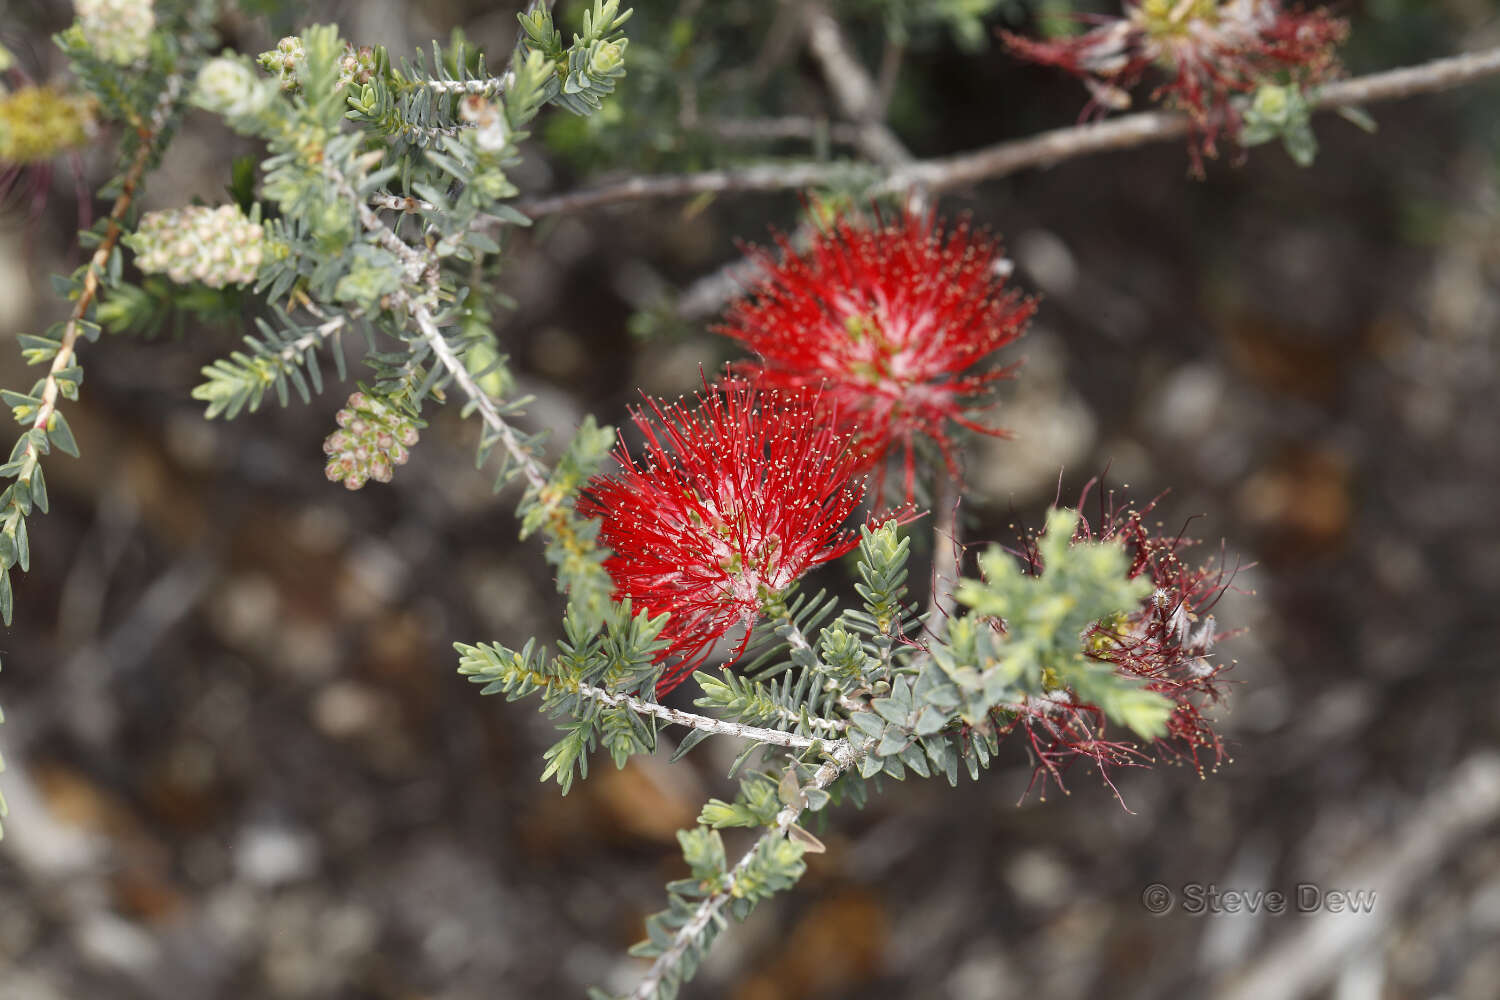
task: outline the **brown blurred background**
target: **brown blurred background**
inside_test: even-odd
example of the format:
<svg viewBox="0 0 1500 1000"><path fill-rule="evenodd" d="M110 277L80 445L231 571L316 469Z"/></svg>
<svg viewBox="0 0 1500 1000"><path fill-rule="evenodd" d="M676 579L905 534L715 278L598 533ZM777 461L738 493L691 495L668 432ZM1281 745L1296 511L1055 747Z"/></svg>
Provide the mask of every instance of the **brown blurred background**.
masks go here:
<svg viewBox="0 0 1500 1000"><path fill-rule="evenodd" d="M1128 811L1090 774L1017 805L1031 772L1019 745L978 784L895 783L864 812L833 812L805 882L725 937L686 997L775 998L1315 997L1492 999L1500 995L1500 670L1500 511L1498 89L1492 85L1375 108L1381 131L1372 137L1329 115L1316 121L1323 154L1305 171L1272 146L1193 183L1178 144L1076 161L945 198L1004 235L1021 284L1044 298L996 417L1017 439L971 447L967 539L1007 538L1014 514L1035 522L1061 482L1065 499L1101 469L1143 499L1170 488L1159 510L1242 568L1217 620L1248 631L1221 647L1237 664L1222 723L1234 760L1206 778L1179 766L1116 775ZM236 348L243 330L190 327L152 339L109 337L82 349L87 380L68 412L84 459L49 459L53 512L33 520L33 571L19 579L0 683L9 818L0 850L0 998L525 998L631 985L636 965L622 956L681 869L674 837L708 795L726 796L731 746L595 769L566 799L536 780L552 731L531 705L482 698L456 674L451 642L554 635L560 608L536 545L517 543L510 494L495 498L469 460L475 429L442 412L394 484L350 494L322 479L320 444L348 390L211 424L188 394L202 365ZM586 410L616 422L637 389L678 393L731 353L696 322L644 341L626 331L635 310L736 258L735 243L797 222L791 194L629 207L549 222L514 240L501 281L517 308L497 313L501 337L535 402L530 426L569 429ZM1077 84L934 34L913 45L891 122L919 155L952 152L1070 122L1085 96ZM1352 72L1500 43L1500 13L1488 2L1350 3ZM75 266L73 184L62 170L40 221L13 212L0 230L0 331L33 332L63 315L47 276ZM474 41L506 52L516 4L378 2L319 5L352 38L406 51L462 23ZM1232 890L1376 889L1376 911L1352 917L1148 914L1141 895L1151 883ZM194 113L149 188L148 208L222 198L230 155L250 148ZM39 77L60 68L44 37L67 17L66 5L7 0L6 41ZM593 146L558 124L555 154L534 143L517 180L534 191L582 183ZM780 100L803 109L828 105L815 69L794 45L775 56ZM247 15L224 22L231 43L253 53L275 39ZM746 24L739 46L762 46L754 5L726 3L713 16ZM678 5L645 2L630 35L649 39ZM0 352L3 385L30 385L13 344ZM1025 24L1026 4L1009 3L989 23ZM85 165L89 184L107 175L104 153ZM873 37L852 3L857 42Z"/></svg>

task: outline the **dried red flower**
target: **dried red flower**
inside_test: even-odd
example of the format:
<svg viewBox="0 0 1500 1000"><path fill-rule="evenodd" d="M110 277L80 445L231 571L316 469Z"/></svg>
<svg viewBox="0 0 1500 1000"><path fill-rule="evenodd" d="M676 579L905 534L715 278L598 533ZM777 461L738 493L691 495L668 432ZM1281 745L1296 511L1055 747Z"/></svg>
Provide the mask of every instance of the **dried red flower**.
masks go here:
<svg viewBox="0 0 1500 1000"><path fill-rule="evenodd" d="M922 436L935 442L955 478L959 475L949 431L952 424L999 437L1006 432L975 423L965 414L988 403L993 382L1011 375L1012 367L975 370L979 364L1020 335L1036 304L1004 288L1004 270L997 243L962 221L947 231L927 216L908 212L899 221L865 220L844 216L814 233L808 250L798 253L785 237L777 236L780 258L763 249L749 251L761 263L765 276L730 306L716 332L737 340L760 356L736 367L736 371L764 385L782 388L819 387L841 415L839 426L853 436L868 468L876 468L883 488L885 459L898 449L904 450L905 496L913 496L915 438Z"/></svg>
<svg viewBox="0 0 1500 1000"><path fill-rule="evenodd" d="M1134 612L1096 624L1084 638L1088 656L1112 664L1118 672L1141 680L1145 688L1174 702L1165 737L1155 743L1160 752L1190 761L1199 772L1224 760L1224 746L1204 710L1222 699L1226 665L1210 658L1219 634L1211 610L1231 583L1223 563L1195 563L1186 558L1193 541L1180 534L1168 536L1145 522L1156 501L1140 507L1117 506L1112 493L1101 505L1097 525L1081 517L1074 537L1078 540L1121 540L1131 557L1129 578L1148 577L1156 589ZM1080 759L1094 763L1108 783L1108 767L1141 765L1152 759L1133 742L1102 739L1105 714L1096 706L1076 701L1065 691L1016 706L1006 732L1022 729L1038 764L1034 781L1048 777L1061 784L1061 770ZM1034 542L1029 540L1020 554L1030 563L1030 572L1042 572ZM1082 512L1093 482L1083 490L1077 509Z"/></svg>
<svg viewBox="0 0 1500 1000"><path fill-rule="evenodd" d="M1059 67L1082 78L1094 97L1084 114L1105 108L1119 110L1130 106L1128 90L1138 84L1149 68L1158 67L1168 78L1151 96L1191 117L1193 141L1190 146L1195 171L1201 173L1202 157L1216 155L1216 138L1222 133L1238 135L1241 117L1229 99L1286 75L1303 84L1323 79L1338 71L1334 48L1346 38L1349 24L1323 10L1286 9L1279 0L1126 0L1122 18L1097 18L1098 26L1079 36L1042 41L1000 32L1012 52L1030 61Z"/></svg>
<svg viewBox="0 0 1500 1000"><path fill-rule="evenodd" d="M657 686L658 694L671 690L703 663L715 643L739 625L747 629L733 660L742 654L763 611L810 569L847 553L858 541L858 533L839 529L864 498L864 482L856 479L858 457L814 393L763 391L741 385L703 390L695 409L680 401L669 405L647 397L646 407L631 414L644 437L644 455L634 459L622 439L614 455L623 467L618 474L593 478L578 503L581 515L602 518L601 540L614 553L605 564L616 585L616 596L654 614L671 613L662 635L669 645L660 658L671 662Z"/></svg>
<svg viewBox="0 0 1500 1000"><path fill-rule="evenodd" d="M1204 707L1222 699L1225 664L1210 658L1216 643L1221 637L1211 610L1228 587L1231 575L1220 562L1191 562L1186 551L1195 543L1181 534L1169 535L1148 527L1145 518L1152 506L1129 508L1112 513L1092 535L1099 538L1121 537L1132 556L1131 577L1147 576L1156 588L1143 606L1119 621L1097 624L1089 640L1094 657L1114 665L1117 671L1142 679L1146 688L1172 700L1176 706L1168 721L1168 734L1159 744L1165 750L1190 758L1197 769L1218 764L1224 757L1223 743L1205 716Z"/></svg>

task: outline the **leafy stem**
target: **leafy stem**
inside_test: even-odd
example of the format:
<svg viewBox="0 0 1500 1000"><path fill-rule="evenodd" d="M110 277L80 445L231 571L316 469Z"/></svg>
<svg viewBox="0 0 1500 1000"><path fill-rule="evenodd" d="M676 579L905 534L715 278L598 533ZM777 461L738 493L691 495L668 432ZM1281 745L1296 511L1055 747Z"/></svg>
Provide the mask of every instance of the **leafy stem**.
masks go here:
<svg viewBox="0 0 1500 1000"><path fill-rule="evenodd" d="M45 349L54 351L48 373L17 408L19 417L28 412L21 407L35 407L28 417L30 425L3 471L17 480L4 492L4 513L0 515L4 565L0 570L0 618L8 627L13 619L13 597L8 570L17 563L25 570L29 563L25 521L33 506L45 513L48 503L40 459L54 444L62 451L76 456L78 448L58 408L59 396L75 398L82 374L76 363L77 340L87 327L86 319L98 296L107 269L125 228L124 222L182 94L184 78L176 72L168 77L148 121L138 127L139 143L122 178L119 193L108 216L101 240L86 265L73 306L55 344L45 344Z"/></svg>
<svg viewBox="0 0 1500 1000"><path fill-rule="evenodd" d="M786 837L808 805L807 790L823 791L856 763L856 756L849 744L840 741L823 744L829 755L802 789L803 793L782 808L772 825L763 831L752 845L720 880L717 888L701 900L690 918L678 929L670 944L655 960L633 992L628 995L630 1000L652 1000L657 997L665 979L681 964L688 953L701 939L712 923L724 924L723 908L740 895L738 891L740 881L758 858L762 857L766 846Z"/></svg>

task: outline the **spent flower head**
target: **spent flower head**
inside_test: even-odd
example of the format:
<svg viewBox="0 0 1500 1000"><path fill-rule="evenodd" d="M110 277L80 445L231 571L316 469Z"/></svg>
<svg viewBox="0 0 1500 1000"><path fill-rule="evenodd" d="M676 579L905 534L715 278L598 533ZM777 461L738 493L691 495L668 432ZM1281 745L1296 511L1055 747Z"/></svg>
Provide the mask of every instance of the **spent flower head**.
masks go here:
<svg viewBox="0 0 1500 1000"><path fill-rule="evenodd" d="M1197 769L1216 766L1224 757L1224 746L1204 711L1223 698L1225 664L1212 658L1216 642L1222 638L1211 610L1231 583L1222 562L1197 562L1188 557L1194 542L1180 533L1172 534L1147 521L1156 501L1141 506L1117 505L1112 493L1105 499L1095 522L1080 518L1074 540L1121 542L1130 559L1127 577L1149 581L1151 592L1137 607L1095 624L1083 637L1088 656L1113 667L1118 675L1139 680L1146 690L1163 696L1172 704L1163 735L1155 744L1165 753L1190 760ZM1092 746L1093 735L1086 726L1088 705L1070 707L1071 725L1048 730L1057 750ZM1083 510L1092 483L1080 499L1079 510ZM1033 573L1043 569L1032 562Z"/></svg>
<svg viewBox="0 0 1500 1000"><path fill-rule="evenodd" d="M216 207L191 206L180 209L151 212L143 216L136 232L124 241L136 252L136 265L145 273L163 273L179 284L197 282L216 288L254 282L264 258L266 247L263 227L233 203Z"/></svg>
<svg viewBox="0 0 1500 1000"><path fill-rule="evenodd" d="M951 436L954 425L1001 437L1005 432L976 423L969 413L990 403L993 382L1009 376L1013 368L984 366L992 354L1020 336L1036 305L1004 285L1005 268L996 241L962 221L946 229L929 215L906 213L896 220L868 220L845 215L814 233L808 250L798 253L784 236L777 238L781 259L764 250L754 250L766 273L743 297L731 304L716 331L741 342L760 358L737 366L738 373L764 385L788 389L821 387L824 397L838 408L840 428L851 435L866 467L877 469L882 481L887 457L903 453L905 494L910 500L914 489L914 447L922 437L935 443L953 475L959 474Z"/></svg>
<svg viewBox="0 0 1500 1000"><path fill-rule="evenodd" d="M1253 92L1264 83L1316 83L1338 71L1334 48L1347 37L1348 23L1322 10L1290 9L1279 0L1125 0L1122 17L1098 19L1097 26L1080 35L1041 41L1001 32L1009 48L1021 58L1061 68L1082 78L1093 96L1088 112L1098 108L1122 110L1132 103L1128 93L1154 66L1166 79L1151 95L1192 118L1193 140L1190 147L1195 172L1201 172L1203 157L1216 155L1216 139L1222 132L1237 137L1242 122L1232 97Z"/></svg>
<svg viewBox="0 0 1500 1000"><path fill-rule="evenodd" d="M644 439L642 454L634 457L622 439L615 453L622 471L593 479L578 502L579 513L602 520L600 539L614 553L605 565L616 585L616 599L629 598L636 608L671 616L660 636L669 642L660 659L671 661L657 689L668 692L704 662L717 642L739 626L747 629L735 657L747 648L752 625L777 605L793 583L811 568L841 556L858 544L858 534L840 529L862 500L865 484L855 478L859 458L814 394L733 385L705 389L694 403L650 400L632 416Z"/></svg>

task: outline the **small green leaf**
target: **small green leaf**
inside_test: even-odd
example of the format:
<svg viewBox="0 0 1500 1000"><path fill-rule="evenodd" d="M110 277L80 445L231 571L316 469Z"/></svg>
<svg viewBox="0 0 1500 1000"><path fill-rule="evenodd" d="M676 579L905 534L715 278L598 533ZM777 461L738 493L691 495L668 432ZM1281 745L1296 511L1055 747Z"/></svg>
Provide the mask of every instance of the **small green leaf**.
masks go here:
<svg viewBox="0 0 1500 1000"><path fill-rule="evenodd" d="M55 411L50 419L48 433L50 439L60 451L74 458L79 458L79 450L73 435L65 417L62 413Z"/></svg>
<svg viewBox="0 0 1500 1000"><path fill-rule="evenodd" d="M800 805L802 793L795 766L791 766L783 774L778 785L778 797L783 805L792 806Z"/></svg>
<svg viewBox="0 0 1500 1000"><path fill-rule="evenodd" d="M677 837L682 848L684 858L696 879L703 880L714 880L723 875L727 867L727 861L723 843L718 831L699 827L678 831Z"/></svg>
<svg viewBox="0 0 1500 1000"><path fill-rule="evenodd" d="M27 364L36 364L50 362L56 355L60 345L57 341L48 338L25 334L18 334L17 340L22 351L22 355Z"/></svg>
<svg viewBox="0 0 1500 1000"><path fill-rule="evenodd" d="M801 846L806 853L826 854L826 847L821 840L795 823L787 829L789 839Z"/></svg>
<svg viewBox="0 0 1500 1000"><path fill-rule="evenodd" d="M49 509L49 500L46 488L44 475L41 465L37 464L32 471L30 481L31 499L41 513L47 513Z"/></svg>
<svg viewBox="0 0 1500 1000"><path fill-rule="evenodd" d="M1378 124L1371 114L1358 106L1337 106L1334 111L1346 120L1368 133L1373 134L1378 131Z"/></svg>

